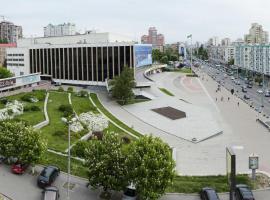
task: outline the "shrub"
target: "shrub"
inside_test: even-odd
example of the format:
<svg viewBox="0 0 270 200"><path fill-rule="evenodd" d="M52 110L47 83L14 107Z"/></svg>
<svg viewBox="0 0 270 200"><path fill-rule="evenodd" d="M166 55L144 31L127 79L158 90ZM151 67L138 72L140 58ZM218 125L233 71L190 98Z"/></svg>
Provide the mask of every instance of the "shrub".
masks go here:
<svg viewBox="0 0 270 200"><path fill-rule="evenodd" d="M61 85L58 89L59 92L64 92L64 89Z"/></svg>
<svg viewBox="0 0 270 200"><path fill-rule="evenodd" d="M67 91L70 93L72 93L74 90L74 88L72 87L68 87Z"/></svg>
<svg viewBox="0 0 270 200"><path fill-rule="evenodd" d="M89 142L85 141L79 141L72 147L71 151L72 155L82 158L83 158L87 157L85 155L85 151L89 144Z"/></svg>
<svg viewBox="0 0 270 200"><path fill-rule="evenodd" d="M127 136L123 136L122 139L123 143L128 144L131 142L130 138Z"/></svg>
<svg viewBox="0 0 270 200"><path fill-rule="evenodd" d="M82 97L87 97L88 96L88 92L84 90L82 90L78 92L77 95L77 96Z"/></svg>
<svg viewBox="0 0 270 200"><path fill-rule="evenodd" d="M95 131L97 132L93 132L90 138L90 139L97 138L98 140L102 140L103 138L103 132L101 131Z"/></svg>
<svg viewBox="0 0 270 200"><path fill-rule="evenodd" d="M67 117L73 114L73 109L71 105L69 104L65 104L67 105L60 105L58 109L60 109L58 110L64 113L64 117Z"/></svg>
<svg viewBox="0 0 270 200"><path fill-rule="evenodd" d="M8 99L5 97L4 97L0 99L0 102L5 105L6 103L7 105Z"/></svg>
<svg viewBox="0 0 270 200"><path fill-rule="evenodd" d="M31 102L31 99L34 98L35 98L32 94L28 93L24 95L21 97L21 99L22 101Z"/></svg>
<svg viewBox="0 0 270 200"><path fill-rule="evenodd" d="M44 101L46 96L46 91L44 90L37 90L34 92L34 96L40 101Z"/></svg>
<svg viewBox="0 0 270 200"><path fill-rule="evenodd" d="M41 110L38 106L34 105L32 107L31 105L31 110L34 111L40 111Z"/></svg>
<svg viewBox="0 0 270 200"><path fill-rule="evenodd" d="M31 106L24 106L23 110L25 111L23 112L27 112L31 110Z"/></svg>
<svg viewBox="0 0 270 200"><path fill-rule="evenodd" d="M7 109L8 115L12 115L13 114L13 110L12 109L8 109L8 111Z"/></svg>

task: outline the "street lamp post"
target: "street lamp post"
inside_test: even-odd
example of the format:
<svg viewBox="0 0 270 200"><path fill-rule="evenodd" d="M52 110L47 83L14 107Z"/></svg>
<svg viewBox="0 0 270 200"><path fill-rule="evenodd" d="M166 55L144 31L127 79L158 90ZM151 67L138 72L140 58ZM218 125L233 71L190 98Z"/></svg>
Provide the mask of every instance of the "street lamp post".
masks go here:
<svg viewBox="0 0 270 200"><path fill-rule="evenodd" d="M70 165L71 161L70 163L71 158L70 149L70 125L77 120L75 119L77 118L73 118L69 119L63 117L62 120L64 123L68 125L68 170L67 185L68 183L67 188L67 200L71 199L70 198L70 190L69 192L70 188Z"/></svg>

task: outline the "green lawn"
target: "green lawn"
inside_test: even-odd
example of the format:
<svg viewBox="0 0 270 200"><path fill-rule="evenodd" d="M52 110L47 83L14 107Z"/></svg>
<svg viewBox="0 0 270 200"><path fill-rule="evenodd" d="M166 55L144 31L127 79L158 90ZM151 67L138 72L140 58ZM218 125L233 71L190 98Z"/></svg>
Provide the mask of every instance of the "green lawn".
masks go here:
<svg viewBox="0 0 270 200"><path fill-rule="evenodd" d="M14 117L17 119L26 121L32 126L37 124L45 120L44 111L44 101L39 101L35 103L27 102L21 100L21 97L25 95L27 93L21 93L19 94L7 97L8 100L12 101L16 100L21 102L25 105L23 106L31 106L35 105L39 107L40 109L40 111L26 111L21 115ZM5 107L1 102L0 104L0 109ZM30 94L36 95L34 94L38 92L39 91L30 92Z"/></svg>
<svg viewBox="0 0 270 200"><path fill-rule="evenodd" d="M173 181L173 182L172 186L168 187L166 192L177 193L197 193L204 187L211 187L217 190L217 192L228 192L229 190L227 176L177 176ZM248 185L252 188L253 188L251 181L247 175L237 175L237 183L247 184Z"/></svg>
<svg viewBox="0 0 270 200"><path fill-rule="evenodd" d="M58 155L50 152L46 152L43 157L39 163L39 164L46 165L54 165L60 168L61 171L67 172L67 167L68 161L67 157ZM71 159L71 174L77 176L85 178L87 178L87 169L83 164L82 162L74 159Z"/></svg>
<svg viewBox="0 0 270 200"><path fill-rule="evenodd" d="M59 106L63 104L69 104L68 99L68 93L64 92L56 92L50 91L49 99L48 104L48 113L50 121L50 124L42 128L41 130L48 142L48 148L58 151L64 152L63 151L68 148L68 129L66 125L61 121L63 114L62 112L58 110ZM71 143L75 142L79 137L80 139L80 134L71 133ZM61 131L65 134L61 135L57 135L53 134L57 131Z"/></svg>
<svg viewBox="0 0 270 200"><path fill-rule="evenodd" d="M78 115L80 115L81 113L90 112L88 111L93 111L95 113L97 112L96 108L92 104L88 97L79 97L75 95L77 94L72 94L71 99L72 97L72 104L73 108L77 114Z"/></svg>
<svg viewBox="0 0 270 200"><path fill-rule="evenodd" d="M119 120L114 116L106 109L104 107L99 100L96 94L95 93L91 93L90 96L93 101L96 105L106 116L117 124L124 129L139 137L142 135L136 131L125 124Z"/></svg>
<svg viewBox="0 0 270 200"><path fill-rule="evenodd" d="M175 95L171 93L171 92L164 88L159 88L159 90L166 94L170 96L174 96Z"/></svg>

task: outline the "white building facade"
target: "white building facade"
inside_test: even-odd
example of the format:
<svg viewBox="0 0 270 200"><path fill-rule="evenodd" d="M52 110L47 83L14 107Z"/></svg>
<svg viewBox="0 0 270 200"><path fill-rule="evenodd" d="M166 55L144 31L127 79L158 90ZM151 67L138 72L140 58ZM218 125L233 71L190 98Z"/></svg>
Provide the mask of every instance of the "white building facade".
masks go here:
<svg viewBox="0 0 270 200"><path fill-rule="evenodd" d="M235 46L235 65L243 69L245 69L259 73L267 75L270 75L270 45L262 45L256 44L258 45L246 44L241 44L243 45L239 45Z"/></svg>
<svg viewBox="0 0 270 200"><path fill-rule="evenodd" d="M228 46L212 46L208 47L208 52L209 60L213 62L225 64L228 64L229 61L233 59L234 59L235 55L235 47L232 45Z"/></svg>
<svg viewBox="0 0 270 200"><path fill-rule="evenodd" d="M149 64L148 60L153 61L148 58L152 49L152 45L147 45L141 46L137 45L130 39L128 39L119 35L107 33L92 33L94 34L77 35L71 36L57 37L37 38L23 39L18 41L18 48L8 49L7 54L8 63L6 67L16 75L22 75L34 73L39 73L43 76L51 76L54 81L69 84L94 85L105 85L106 79L112 79L120 74L124 67L127 66L132 68L141 65Z"/></svg>

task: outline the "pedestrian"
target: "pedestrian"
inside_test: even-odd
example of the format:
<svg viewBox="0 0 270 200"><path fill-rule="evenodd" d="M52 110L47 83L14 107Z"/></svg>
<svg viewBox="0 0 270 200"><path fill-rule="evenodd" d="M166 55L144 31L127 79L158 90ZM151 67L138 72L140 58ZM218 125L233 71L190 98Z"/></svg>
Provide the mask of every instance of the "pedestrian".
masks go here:
<svg viewBox="0 0 270 200"><path fill-rule="evenodd" d="M230 99L230 97L228 97L228 102Z"/></svg>
<svg viewBox="0 0 270 200"><path fill-rule="evenodd" d="M239 108L239 101L237 104Z"/></svg>
<svg viewBox="0 0 270 200"><path fill-rule="evenodd" d="M217 102L217 98L216 96L216 100Z"/></svg>
<svg viewBox="0 0 270 200"><path fill-rule="evenodd" d="M221 98L221 101L223 101L223 95Z"/></svg>

